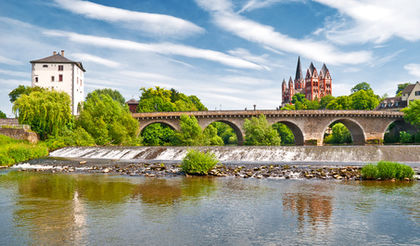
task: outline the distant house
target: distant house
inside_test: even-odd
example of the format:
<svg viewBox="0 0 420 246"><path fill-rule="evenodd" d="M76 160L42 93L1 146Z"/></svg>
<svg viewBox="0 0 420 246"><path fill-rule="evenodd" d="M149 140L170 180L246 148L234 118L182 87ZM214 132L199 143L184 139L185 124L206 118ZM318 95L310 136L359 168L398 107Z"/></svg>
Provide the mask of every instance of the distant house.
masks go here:
<svg viewBox="0 0 420 246"><path fill-rule="evenodd" d="M408 106L413 100L419 100L420 98L420 82L417 81L415 84L409 84L402 92L402 96L385 98L379 105L376 109L383 110L389 109L394 110L398 110Z"/></svg>
<svg viewBox="0 0 420 246"><path fill-rule="evenodd" d="M77 115L78 113L78 106L84 99L84 72L86 72L81 62L72 61L64 56L64 50L61 50L61 53L53 52L53 55L45 58L29 61L32 65L32 87L36 86L54 90L66 92L71 97L71 106L72 114Z"/></svg>

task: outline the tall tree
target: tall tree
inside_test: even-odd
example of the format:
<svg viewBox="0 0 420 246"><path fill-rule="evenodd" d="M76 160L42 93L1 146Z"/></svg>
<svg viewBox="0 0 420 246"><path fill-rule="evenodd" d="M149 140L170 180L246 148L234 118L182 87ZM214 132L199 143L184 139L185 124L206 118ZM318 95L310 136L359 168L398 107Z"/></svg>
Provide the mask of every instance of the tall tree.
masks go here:
<svg viewBox="0 0 420 246"><path fill-rule="evenodd" d="M363 90L365 91L372 90L372 89L369 83L365 82L362 82L358 84L351 89L352 94L353 93Z"/></svg>
<svg viewBox="0 0 420 246"><path fill-rule="evenodd" d="M265 115L260 115L258 118L253 116L250 120L246 118L244 124L245 136L245 145L259 145L266 146L279 145L281 144L281 140L279 136L277 131L271 127L271 126L267 121Z"/></svg>
<svg viewBox="0 0 420 246"><path fill-rule="evenodd" d="M420 127L420 100L415 100L411 102L410 102L409 106L401 110L404 112L404 119L409 122L413 125Z"/></svg>
<svg viewBox="0 0 420 246"><path fill-rule="evenodd" d="M14 89L8 94L9 96L10 102L13 103L22 95L29 95L31 92L36 91L41 91L39 92L45 91L45 89L40 87L33 87L29 86L19 85L18 87Z"/></svg>
<svg viewBox="0 0 420 246"><path fill-rule="evenodd" d="M91 92L87 95L86 100L90 99L92 97L92 93L94 93L94 92L98 95L108 95L114 100L118 102L122 105L125 105L125 99L118 90L113 90L109 88L104 88L106 89L97 89L92 92Z"/></svg>
<svg viewBox="0 0 420 246"><path fill-rule="evenodd" d="M129 112L127 105L122 106L120 102L113 100L108 94L98 94L94 91L88 100L84 103L80 114L77 120L77 125L84 128L95 140L96 144L100 145L115 144L127 144L138 145L141 139L137 138L139 126L138 121L133 118Z"/></svg>
<svg viewBox="0 0 420 246"><path fill-rule="evenodd" d="M38 133L42 139L46 139L48 135L58 135L71 123L72 119L70 104L70 98L67 93L54 91L42 91L44 92L34 91L28 95L24 94L18 97L13 106L13 112L18 115L19 123L22 124L26 124L30 125L32 130Z"/></svg>
<svg viewBox="0 0 420 246"><path fill-rule="evenodd" d="M409 85L411 84L409 83L404 83L402 84L398 84L397 90L396 92L396 96L400 96L402 95L402 91Z"/></svg>
<svg viewBox="0 0 420 246"><path fill-rule="evenodd" d="M373 90L359 90L351 95L351 108L357 110L372 110L376 108L379 104L378 96L373 93Z"/></svg>
<svg viewBox="0 0 420 246"><path fill-rule="evenodd" d="M6 114L0 110L0 119L4 119L7 118Z"/></svg>
<svg viewBox="0 0 420 246"><path fill-rule="evenodd" d="M198 146L203 144L203 133L201 128L198 123L197 119L193 116L181 115L180 120L180 131L175 133L175 141L176 145L194 146Z"/></svg>
<svg viewBox="0 0 420 246"><path fill-rule="evenodd" d="M331 95L327 95L323 97L322 97L320 101L320 108L322 109L326 109L328 104L333 100L334 100L334 97Z"/></svg>
<svg viewBox="0 0 420 246"><path fill-rule="evenodd" d="M352 109L351 106L352 106L351 97L349 96L340 96L335 98L328 103L326 108L328 109L337 110L347 110Z"/></svg>

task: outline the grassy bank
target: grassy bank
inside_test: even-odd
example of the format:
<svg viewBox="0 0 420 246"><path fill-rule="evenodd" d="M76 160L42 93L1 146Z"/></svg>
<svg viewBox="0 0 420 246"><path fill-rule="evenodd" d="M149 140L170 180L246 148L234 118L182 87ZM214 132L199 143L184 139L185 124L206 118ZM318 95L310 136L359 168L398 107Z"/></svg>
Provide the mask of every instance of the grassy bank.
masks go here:
<svg viewBox="0 0 420 246"><path fill-rule="evenodd" d="M0 134L0 166L9 166L14 164L32 159L44 157L48 155L48 149L44 143L32 144L26 141L18 140L5 136Z"/></svg>

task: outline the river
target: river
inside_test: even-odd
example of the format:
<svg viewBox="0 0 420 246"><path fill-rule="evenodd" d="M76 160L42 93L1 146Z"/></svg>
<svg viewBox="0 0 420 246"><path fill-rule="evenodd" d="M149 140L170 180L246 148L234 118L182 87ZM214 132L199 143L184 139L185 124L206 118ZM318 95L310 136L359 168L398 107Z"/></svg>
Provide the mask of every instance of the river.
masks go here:
<svg viewBox="0 0 420 246"><path fill-rule="evenodd" d="M378 182L307 180L292 180L189 177L155 178L135 177L101 174L49 174L34 172L24 172L8 169L0 172L0 230L2 234L1 244L10 245L399 245L420 245L420 182Z"/></svg>

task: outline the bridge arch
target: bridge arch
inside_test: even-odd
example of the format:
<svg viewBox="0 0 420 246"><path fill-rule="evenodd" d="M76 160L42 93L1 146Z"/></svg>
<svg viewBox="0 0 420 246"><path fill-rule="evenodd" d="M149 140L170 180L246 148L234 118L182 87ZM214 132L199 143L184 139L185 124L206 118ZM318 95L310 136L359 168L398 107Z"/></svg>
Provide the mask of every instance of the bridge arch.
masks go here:
<svg viewBox="0 0 420 246"><path fill-rule="evenodd" d="M360 123L353 119L345 118L336 118L332 120L324 127L324 128L322 132L322 136L330 125L335 122L344 124L350 132L352 140L354 145L364 145L366 142L366 138L364 130ZM321 144L322 146L324 141L323 137L321 138Z"/></svg>
<svg viewBox="0 0 420 246"><path fill-rule="evenodd" d="M231 121L227 120L213 119L215 120L208 121L202 124L200 124L203 130L209 126L211 124L215 122L221 122L226 124L230 126L234 131L237 137L238 145L243 145L244 143L244 135L242 130L240 126L239 126L235 123Z"/></svg>
<svg viewBox="0 0 420 246"><path fill-rule="evenodd" d="M304 145L304 135L302 130L298 125L291 121L285 120L280 120L275 122L276 123L281 123L287 126L292 132L294 136L295 141L295 145Z"/></svg>
<svg viewBox="0 0 420 246"><path fill-rule="evenodd" d="M179 126L173 123L173 122L162 120L153 120L140 125L139 133L141 136L142 131L148 126L157 123L163 124L168 126L172 129L176 131L179 130Z"/></svg>

